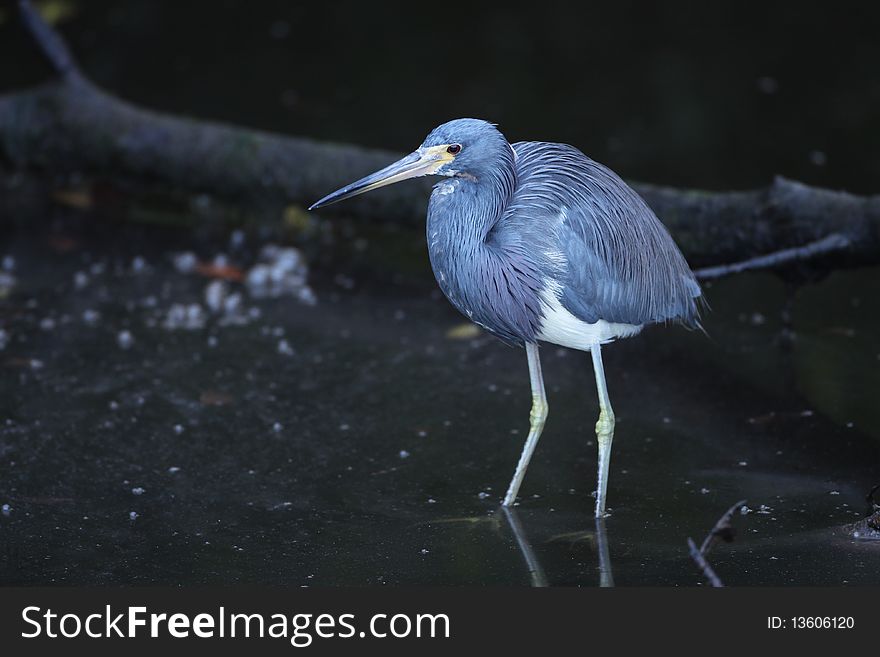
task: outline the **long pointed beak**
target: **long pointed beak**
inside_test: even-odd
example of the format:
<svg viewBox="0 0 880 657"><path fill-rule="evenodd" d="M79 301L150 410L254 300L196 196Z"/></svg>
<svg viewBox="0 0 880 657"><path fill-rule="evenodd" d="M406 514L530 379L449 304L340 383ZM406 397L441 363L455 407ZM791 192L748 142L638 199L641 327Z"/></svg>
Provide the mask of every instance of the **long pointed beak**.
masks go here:
<svg viewBox="0 0 880 657"><path fill-rule="evenodd" d="M309 210L319 208L381 187L412 178L432 174L448 160L440 149L426 148L414 152L385 168L346 186L326 196L312 205Z"/></svg>

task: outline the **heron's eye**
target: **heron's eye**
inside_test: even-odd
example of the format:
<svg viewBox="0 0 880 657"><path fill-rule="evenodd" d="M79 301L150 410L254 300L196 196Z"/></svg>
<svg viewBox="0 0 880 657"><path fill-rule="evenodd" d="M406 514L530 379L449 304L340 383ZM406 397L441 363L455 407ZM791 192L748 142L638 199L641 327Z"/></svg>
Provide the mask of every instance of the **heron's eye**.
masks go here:
<svg viewBox="0 0 880 657"><path fill-rule="evenodd" d="M447 152L454 155L460 152L462 148L460 144L452 144L447 147Z"/></svg>

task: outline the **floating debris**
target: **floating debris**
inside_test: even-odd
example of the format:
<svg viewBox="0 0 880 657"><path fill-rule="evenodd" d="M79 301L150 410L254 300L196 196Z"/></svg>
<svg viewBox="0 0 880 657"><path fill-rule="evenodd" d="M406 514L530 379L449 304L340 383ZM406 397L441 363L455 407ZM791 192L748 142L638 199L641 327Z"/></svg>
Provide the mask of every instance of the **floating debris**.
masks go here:
<svg viewBox="0 0 880 657"><path fill-rule="evenodd" d="M245 312L242 294L238 292L231 293L229 285L226 281L217 279L207 285L204 292L205 304L210 312L220 316L220 325L245 325L253 318Z"/></svg>
<svg viewBox="0 0 880 657"><path fill-rule="evenodd" d="M139 496L143 495L146 491L143 487L135 487L131 489L131 493L134 495Z"/></svg>
<svg viewBox="0 0 880 657"><path fill-rule="evenodd" d="M83 322L91 326L97 325L99 323L101 316L100 312L92 309L86 309L82 314L82 318Z"/></svg>
<svg viewBox="0 0 880 657"><path fill-rule="evenodd" d="M175 434L180 435L184 433L184 428L181 424L178 424L174 425L173 430Z"/></svg>
<svg viewBox="0 0 880 657"><path fill-rule="evenodd" d="M178 473L181 469L181 468L176 466L172 466L168 468L167 472L170 474L174 474Z"/></svg>
<svg viewBox="0 0 880 657"><path fill-rule="evenodd" d="M232 250L238 249L245 245L246 237L244 231L237 229L230 234L229 245Z"/></svg>
<svg viewBox="0 0 880 657"><path fill-rule="evenodd" d="M213 261L209 263L201 262L197 263L195 271L201 275L209 278L220 279L231 281L243 281L244 275L241 269L228 263L228 260L224 254L218 254Z"/></svg>
<svg viewBox="0 0 880 657"><path fill-rule="evenodd" d="M138 274L145 273L149 268L149 267L145 259L141 256L135 256L132 261L131 265L132 273Z"/></svg>
<svg viewBox="0 0 880 657"><path fill-rule="evenodd" d="M242 315L243 307L243 299L241 293L232 293L227 296L224 301L222 311L223 309L224 318L228 320L241 316L243 321L244 320L248 319Z"/></svg>
<svg viewBox="0 0 880 657"><path fill-rule="evenodd" d="M119 347L126 350L132 347L134 343L134 338L131 333L127 330L123 330L118 333L117 338L117 343Z"/></svg>
<svg viewBox="0 0 880 657"><path fill-rule="evenodd" d="M275 422L272 427L272 429L275 433L279 433L283 430L283 426L280 422Z"/></svg>
<svg viewBox="0 0 880 657"><path fill-rule="evenodd" d="M199 330L205 327L206 320L206 315L201 305L196 303L188 304L174 303L168 310L163 325L167 330Z"/></svg>
<svg viewBox="0 0 880 657"><path fill-rule="evenodd" d="M89 275L83 271L77 271L73 276L73 285L77 290L81 290L88 286L89 282Z"/></svg>
<svg viewBox="0 0 880 657"><path fill-rule="evenodd" d="M9 517L12 511L11 507L8 503L4 503L0 508L0 513L5 516Z"/></svg>
<svg viewBox="0 0 880 657"><path fill-rule="evenodd" d="M206 390L201 393L199 401L202 405L209 406L224 406L232 403L234 400L233 396L225 392L213 390Z"/></svg>
<svg viewBox="0 0 880 657"><path fill-rule="evenodd" d="M454 326L447 330L446 334L446 338L453 340L469 340L479 337L482 333L481 329L476 325L471 323L462 323Z"/></svg>
<svg viewBox="0 0 880 657"><path fill-rule="evenodd" d="M40 329L44 331L51 331L55 329L56 323L54 319L50 317L46 317L41 320L39 324Z"/></svg>
<svg viewBox="0 0 880 657"><path fill-rule="evenodd" d="M410 454L410 452L406 450L400 450L399 452L399 456L402 460L403 459L409 458Z"/></svg>
<svg viewBox="0 0 880 657"><path fill-rule="evenodd" d="M222 280L214 280L206 286L204 293L205 303L209 310L215 313L220 313L224 307L224 303L229 293L228 284Z"/></svg>
<svg viewBox="0 0 880 657"><path fill-rule="evenodd" d="M173 263L175 268L179 273L188 274L195 271L198 263L198 258L193 252L182 252L173 255Z"/></svg>
<svg viewBox="0 0 880 657"><path fill-rule="evenodd" d="M16 283L15 277L9 273L0 271L0 298L6 297L13 289Z"/></svg>
<svg viewBox="0 0 880 657"><path fill-rule="evenodd" d="M314 303L314 295L306 284L307 266L299 250L292 247L283 247L273 244L268 244L262 248L257 263L246 273L245 282L250 294L256 298L278 298L284 296L294 297L305 303Z"/></svg>
<svg viewBox="0 0 880 657"><path fill-rule="evenodd" d="M138 512L132 511L129 514L129 519L133 521L137 519L139 516Z"/></svg>
<svg viewBox="0 0 880 657"><path fill-rule="evenodd" d="M286 339L283 339L278 342L277 350L279 354L287 356L291 356L295 354L294 350Z"/></svg>

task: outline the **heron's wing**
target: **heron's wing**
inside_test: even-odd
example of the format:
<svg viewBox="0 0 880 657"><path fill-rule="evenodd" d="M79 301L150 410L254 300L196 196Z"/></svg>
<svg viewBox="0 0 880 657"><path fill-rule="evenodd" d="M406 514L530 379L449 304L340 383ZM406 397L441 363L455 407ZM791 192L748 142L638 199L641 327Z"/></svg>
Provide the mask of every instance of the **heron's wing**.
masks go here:
<svg viewBox="0 0 880 657"><path fill-rule="evenodd" d="M526 237L541 249L549 277L555 279L559 298L565 308L581 320L592 323L598 320L639 325L667 321L680 321L689 326L700 326L697 303L701 290L683 256L664 226L642 199L611 170L591 160L573 146L541 142L521 142L513 145L516 155L517 187L502 221L513 221Z"/></svg>

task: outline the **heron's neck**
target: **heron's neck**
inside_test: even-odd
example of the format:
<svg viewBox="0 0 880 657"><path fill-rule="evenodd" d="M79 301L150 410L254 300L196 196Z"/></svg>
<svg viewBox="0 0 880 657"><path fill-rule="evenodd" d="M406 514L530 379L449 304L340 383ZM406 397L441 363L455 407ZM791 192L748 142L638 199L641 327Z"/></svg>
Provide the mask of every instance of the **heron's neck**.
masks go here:
<svg viewBox="0 0 880 657"><path fill-rule="evenodd" d="M430 201L428 215L428 243L441 241L443 250L449 253L478 250L485 247L487 236L505 212L516 185L515 161L512 148L506 144L489 160L484 168L442 181L435 186Z"/></svg>

